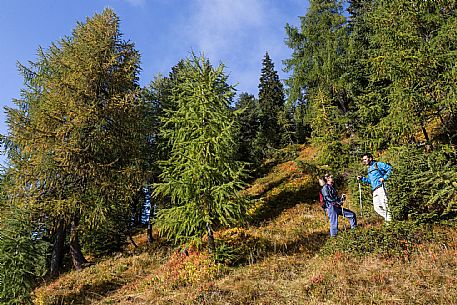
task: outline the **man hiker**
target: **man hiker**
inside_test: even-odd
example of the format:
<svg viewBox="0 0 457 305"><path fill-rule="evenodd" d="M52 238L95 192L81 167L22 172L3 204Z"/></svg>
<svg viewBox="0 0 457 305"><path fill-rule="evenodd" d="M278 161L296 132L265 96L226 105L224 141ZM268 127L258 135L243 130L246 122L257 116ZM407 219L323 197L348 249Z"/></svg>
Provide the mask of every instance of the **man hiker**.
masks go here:
<svg viewBox="0 0 457 305"><path fill-rule="evenodd" d="M321 192L324 202L324 208L326 211L330 221L330 236L335 237L338 231L338 215L342 215L346 218L348 218L350 222L351 229L353 229L357 226L356 215L355 213L349 210L342 207L343 202L338 196L337 192L333 185L334 183L333 176L328 174L327 174L321 178L325 183L321 190Z"/></svg>
<svg viewBox="0 0 457 305"><path fill-rule="evenodd" d="M357 176L357 179L362 182L370 185L373 192L373 202L374 210L388 222L391 221L391 215L388 209L387 200L387 194L386 189L384 183L392 173L392 167L390 164L374 161L372 155L367 153L362 156L362 161L368 168L368 177Z"/></svg>

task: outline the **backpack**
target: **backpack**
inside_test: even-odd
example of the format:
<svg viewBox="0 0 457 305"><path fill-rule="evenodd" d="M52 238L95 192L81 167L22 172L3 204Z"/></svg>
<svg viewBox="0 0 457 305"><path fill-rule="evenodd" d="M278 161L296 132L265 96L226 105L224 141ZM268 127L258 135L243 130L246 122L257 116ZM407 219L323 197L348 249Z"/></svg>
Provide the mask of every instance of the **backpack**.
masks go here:
<svg viewBox="0 0 457 305"><path fill-rule="evenodd" d="M321 208L325 209L325 202L321 191L319 191L319 201Z"/></svg>
<svg viewBox="0 0 457 305"><path fill-rule="evenodd" d="M382 176L384 176L386 173L386 171L382 169L380 169L379 170L378 165L377 163L379 162L375 162L374 166L377 171L379 171ZM392 167L392 165L390 163L386 162L385 162L386 164Z"/></svg>

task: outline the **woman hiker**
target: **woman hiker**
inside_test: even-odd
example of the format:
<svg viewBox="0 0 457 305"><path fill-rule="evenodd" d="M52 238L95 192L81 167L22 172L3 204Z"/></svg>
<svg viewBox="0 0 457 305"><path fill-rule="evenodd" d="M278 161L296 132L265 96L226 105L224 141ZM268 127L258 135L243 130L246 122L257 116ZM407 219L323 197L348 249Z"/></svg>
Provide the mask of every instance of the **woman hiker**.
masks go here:
<svg viewBox="0 0 457 305"><path fill-rule="evenodd" d="M342 215L346 218L348 218L350 223L351 229L354 229L357 225L356 214L348 209L342 207L343 202L338 196L337 192L333 185L334 183L333 176L328 174L327 174L322 177L322 179L325 183L321 190L321 192L325 204L324 207L326 211L330 221L330 236L335 237L338 232L338 216Z"/></svg>

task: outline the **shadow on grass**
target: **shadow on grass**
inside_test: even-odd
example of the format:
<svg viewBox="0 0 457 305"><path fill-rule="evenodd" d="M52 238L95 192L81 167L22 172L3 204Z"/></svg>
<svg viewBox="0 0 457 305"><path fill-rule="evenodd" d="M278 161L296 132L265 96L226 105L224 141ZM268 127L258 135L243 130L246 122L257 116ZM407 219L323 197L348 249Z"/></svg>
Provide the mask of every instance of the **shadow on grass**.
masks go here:
<svg viewBox="0 0 457 305"><path fill-rule="evenodd" d="M300 239L291 241L291 242L281 245L277 246L274 252L288 255L292 254L301 253L307 253L313 255L320 251L322 247L327 241L329 237L328 232L314 232L307 235Z"/></svg>
<svg viewBox="0 0 457 305"><path fill-rule="evenodd" d="M267 193L273 189L279 186L285 182L286 181L290 179L290 177L286 176L275 181L262 183L263 182L259 182L259 184L263 186L263 190L258 193L258 194L250 196L250 199L258 200L259 199Z"/></svg>
<svg viewBox="0 0 457 305"><path fill-rule="evenodd" d="M91 284L85 284L79 289L67 294L53 297L53 300L46 300L45 304L52 305L63 304L67 304L82 305L91 304L95 301L100 300L107 296L114 291L122 287L126 283L113 281L112 280Z"/></svg>
<svg viewBox="0 0 457 305"><path fill-rule="evenodd" d="M319 189L310 183L307 183L296 189L287 189L283 190L277 194L258 199L264 201L251 216L251 224L257 226L258 226L277 217L285 210L293 207L299 203L306 202L310 204L315 204L319 198Z"/></svg>
<svg viewBox="0 0 457 305"><path fill-rule="evenodd" d="M259 237L255 235L247 234L239 234L236 236L232 235L229 239L224 242L225 259L218 261L229 266L242 266L256 263L264 260L273 255L283 255L285 256L299 253L303 253L312 257L325 245L329 237L328 232L317 231L295 238L295 239L282 242L275 242L266 238Z"/></svg>

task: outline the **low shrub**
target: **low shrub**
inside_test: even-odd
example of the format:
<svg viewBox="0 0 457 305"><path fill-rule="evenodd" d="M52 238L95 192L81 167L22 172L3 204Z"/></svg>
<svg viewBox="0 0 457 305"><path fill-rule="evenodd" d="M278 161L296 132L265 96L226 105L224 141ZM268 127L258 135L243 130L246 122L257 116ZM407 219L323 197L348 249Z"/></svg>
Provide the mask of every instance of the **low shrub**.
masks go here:
<svg viewBox="0 0 457 305"><path fill-rule="evenodd" d="M373 227L366 229L360 229L343 232L336 237L329 239L321 250L322 254L333 254L337 252L343 252L357 256L363 256L370 253L380 255L384 257L392 257L401 258L408 260L411 255L417 251L419 245L428 242L441 240L445 241L445 237L434 231L432 225L422 225L412 222L392 222L379 227Z"/></svg>
<svg viewBox="0 0 457 305"><path fill-rule="evenodd" d="M252 263L258 260L259 258L264 257L269 245L268 241L260 237L253 235L243 228L234 228L218 232L215 235L217 246L214 256L215 261L230 266L232 266L241 264Z"/></svg>
<svg viewBox="0 0 457 305"><path fill-rule="evenodd" d="M190 246L184 250L180 249L176 250L162 266L155 271L149 281L145 282L143 289L149 289L152 287L159 290L171 290L204 282L210 281L216 278L220 272L221 266L211 258L211 255L206 251L201 251L193 246Z"/></svg>
<svg viewBox="0 0 457 305"><path fill-rule="evenodd" d="M390 200L389 205L392 211L393 217L400 220L408 219L423 222L439 222L457 217L457 161L446 151L446 147L438 148L432 152L424 152L423 148L410 145L411 146L392 149L388 153L388 158L394 167L394 172L387 184Z"/></svg>

